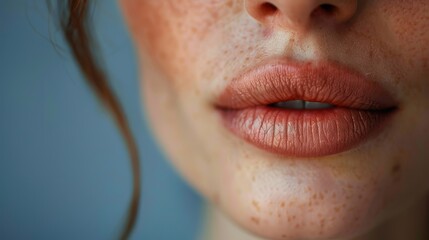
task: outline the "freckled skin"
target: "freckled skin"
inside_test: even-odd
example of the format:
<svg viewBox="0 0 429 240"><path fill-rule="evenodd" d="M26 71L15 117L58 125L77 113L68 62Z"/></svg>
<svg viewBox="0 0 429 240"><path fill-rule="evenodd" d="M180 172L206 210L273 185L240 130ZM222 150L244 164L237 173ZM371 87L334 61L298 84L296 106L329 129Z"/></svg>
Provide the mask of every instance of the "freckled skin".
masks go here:
<svg viewBox="0 0 429 240"><path fill-rule="evenodd" d="M338 28L316 23L305 35L287 28L270 28L259 23L250 16L241 0L121 0L120 4L136 48L142 71L142 91L146 110L155 135L172 162L183 176L210 201L219 207L232 219L250 232L269 239L321 239L348 238L364 233L389 218L392 214L421 199L429 192L429 109L429 2L425 0L371 0L358 2L358 9L352 20ZM213 101L229 81L242 70L272 56L284 56L308 60L327 59L334 60L369 75L377 76L377 80L393 93L400 103L396 116L383 134L353 150L318 159L293 159L270 154L249 145L231 135L223 126L213 108Z"/></svg>

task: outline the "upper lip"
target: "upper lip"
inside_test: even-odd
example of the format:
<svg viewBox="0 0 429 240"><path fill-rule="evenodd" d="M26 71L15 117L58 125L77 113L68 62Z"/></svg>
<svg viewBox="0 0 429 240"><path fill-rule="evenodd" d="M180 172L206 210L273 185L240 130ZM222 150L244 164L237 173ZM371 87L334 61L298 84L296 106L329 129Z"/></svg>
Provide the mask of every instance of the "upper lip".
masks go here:
<svg viewBox="0 0 429 240"><path fill-rule="evenodd" d="M216 106L222 109L240 109L272 104L278 102L293 100L301 100L328 103L340 107L363 110L383 110L395 108L396 102L392 95L379 83L355 70L332 61L304 62L298 62L285 59L275 59L244 71L234 78L231 81L217 99Z"/></svg>

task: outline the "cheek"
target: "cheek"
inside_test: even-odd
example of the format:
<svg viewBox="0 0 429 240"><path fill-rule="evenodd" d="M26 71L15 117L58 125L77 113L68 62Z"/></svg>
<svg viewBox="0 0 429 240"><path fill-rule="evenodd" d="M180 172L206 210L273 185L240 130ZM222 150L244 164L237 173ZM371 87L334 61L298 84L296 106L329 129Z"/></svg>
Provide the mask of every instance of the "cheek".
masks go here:
<svg viewBox="0 0 429 240"><path fill-rule="evenodd" d="M385 18L388 23L387 26L393 34L392 40L395 41L398 48L402 53L402 57L406 64L415 69L424 69L428 74L429 66L429 43L428 45L429 37L429 2L426 0L420 0L410 1L398 0L390 1L384 1L382 9Z"/></svg>
<svg viewBox="0 0 429 240"><path fill-rule="evenodd" d="M207 47L208 43L207 39L213 39L213 35L220 29L220 25L240 8L241 3L231 0L210 0L206 1L196 0L167 0L163 1L155 0L138 1L126 0L122 0L122 6L130 29L138 49L148 54L153 61L157 64L170 79L178 78L178 76L188 79L192 72L192 68L197 62L201 62L201 54L203 49Z"/></svg>

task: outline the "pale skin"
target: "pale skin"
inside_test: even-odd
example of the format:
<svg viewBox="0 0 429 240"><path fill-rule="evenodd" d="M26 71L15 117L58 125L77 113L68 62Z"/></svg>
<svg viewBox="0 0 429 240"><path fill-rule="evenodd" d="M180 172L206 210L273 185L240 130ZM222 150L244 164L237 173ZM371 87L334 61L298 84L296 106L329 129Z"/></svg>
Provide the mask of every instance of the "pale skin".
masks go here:
<svg viewBox="0 0 429 240"><path fill-rule="evenodd" d="M156 137L173 164L187 181L207 199L211 214L208 214L205 238L220 239L404 239L424 239L429 188L429 71L429 2L425 0L325 0L120 0L120 6L134 42L141 67L141 90L144 97L143 102ZM379 82L395 96L399 103L398 111L389 125L378 137L347 151L315 159L291 158L276 155L257 148L232 135L221 123L213 107L214 100L237 72L250 64L274 56L282 56L302 61L325 59L334 60L377 78ZM266 8L267 4L276 8L275 14ZM322 4L329 4L335 11L324 8Z"/></svg>

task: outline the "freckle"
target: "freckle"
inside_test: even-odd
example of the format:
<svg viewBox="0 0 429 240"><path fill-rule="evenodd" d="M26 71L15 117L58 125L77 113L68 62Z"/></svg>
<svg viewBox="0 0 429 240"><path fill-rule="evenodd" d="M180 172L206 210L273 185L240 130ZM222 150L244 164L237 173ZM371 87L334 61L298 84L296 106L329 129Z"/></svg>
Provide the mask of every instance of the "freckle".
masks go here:
<svg viewBox="0 0 429 240"><path fill-rule="evenodd" d="M363 197L360 193L358 196L358 199L362 199Z"/></svg>
<svg viewBox="0 0 429 240"><path fill-rule="evenodd" d="M322 201L324 199L324 195L325 194L321 193L320 192L319 197Z"/></svg>
<svg viewBox="0 0 429 240"><path fill-rule="evenodd" d="M252 181L254 182L256 179L254 175L252 175Z"/></svg>
<svg viewBox="0 0 429 240"><path fill-rule="evenodd" d="M269 211L269 212L270 217L273 213L272 211Z"/></svg>
<svg viewBox="0 0 429 240"><path fill-rule="evenodd" d="M282 216L280 212L279 211L277 215L279 219L280 217L281 219L281 215Z"/></svg>
<svg viewBox="0 0 429 240"><path fill-rule="evenodd" d="M300 224L296 224L295 227L296 228L300 228Z"/></svg>
<svg viewBox="0 0 429 240"><path fill-rule="evenodd" d="M284 206L285 208L285 204L284 200L281 204L282 209Z"/></svg>
<svg viewBox="0 0 429 240"><path fill-rule="evenodd" d="M316 193L311 197L314 199L318 198L317 197L317 194Z"/></svg>
<svg viewBox="0 0 429 240"><path fill-rule="evenodd" d="M392 174L392 175L397 176L401 170L401 165L398 163L394 165L391 170Z"/></svg>
<svg viewBox="0 0 429 240"><path fill-rule="evenodd" d="M334 208L335 212L339 212L340 208L338 207L336 207Z"/></svg>
<svg viewBox="0 0 429 240"><path fill-rule="evenodd" d="M260 210L259 203L257 201L253 200L252 203L252 204L258 212Z"/></svg>
<svg viewBox="0 0 429 240"><path fill-rule="evenodd" d="M256 217L251 217L251 221L256 224L259 225L260 221L260 219Z"/></svg>
<svg viewBox="0 0 429 240"><path fill-rule="evenodd" d="M321 220L320 224L321 228L324 228L325 224L325 219L321 219Z"/></svg>

